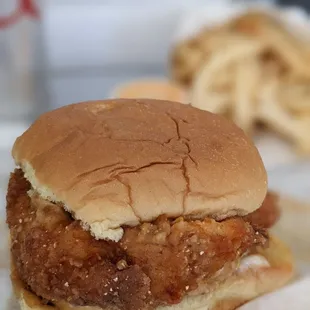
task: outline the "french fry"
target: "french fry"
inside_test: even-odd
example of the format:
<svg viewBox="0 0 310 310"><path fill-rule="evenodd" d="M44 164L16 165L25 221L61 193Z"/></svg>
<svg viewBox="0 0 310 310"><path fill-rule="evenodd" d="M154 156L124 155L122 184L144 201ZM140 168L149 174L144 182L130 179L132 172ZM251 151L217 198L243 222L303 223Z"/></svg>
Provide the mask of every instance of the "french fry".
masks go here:
<svg viewBox="0 0 310 310"><path fill-rule="evenodd" d="M309 80L309 84L292 84L283 84L281 88L281 101L284 107L288 109L290 111L294 113L301 114L305 113L310 112L310 82Z"/></svg>
<svg viewBox="0 0 310 310"><path fill-rule="evenodd" d="M310 154L310 41L302 40L292 34L280 20L260 12L251 12L237 18L225 24L200 32L195 38L183 43L179 49L174 52L176 56L173 60L174 76L180 83L188 86L192 105L198 108L225 115L234 121L249 134L253 132L258 122L262 122L271 130L277 131L294 143L299 152Z"/></svg>
<svg viewBox="0 0 310 310"><path fill-rule="evenodd" d="M238 65L235 80L234 104L234 108L232 114L233 120L242 128L248 133L251 133L255 124L256 113L256 109L255 104L257 100L255 97L260 80L260 68L256 58L250 57L245 59Z"/></svg>
<svg viewBox="0 0 310 310"><path fill-rule="evenodd" d="M231 46L229 50L225 49L220 51L213 56L201 70L197 75L193 84L192 91L192 105L198 108L208 110L208 104L205 99L207 93L212 87L213 80L213 76L218 72L219 72L232 62L236 62L251 54L255 54L262 50L264 47L260 42L256 42L251 40L243 39L236 42Z"/></svg>
<svg viewBox="0 0 310 310"><path fill-rule="evenodd" d="M261 95L261 102L258 108L257 114L258 118L276 130L280 133L283 134L291 140L295 142L298 149L304 152L310 152L310 119L297 119L293 117L286 111L281 106L277 100L275 96L275 89L277 86L277 81L273 81L265 86L262 90Z"/></svg>
<svg viewBox="0 0 310 310"><path fill-rule="evenodd" d="M232 99L230 95L218 93L208 93L203 96L203 100L200 101L207 102L208 104L208 108L207 110L213 113L220 114L226 114L231 105L231 101Z"/></svg>
<svg viewBox="0 0 310 310"><path fill-rule="evenodd" d="M248 34L252 37L255 36L272 50L277 55L296 71L305 76L310 77L310 60L309 45L307 45L300 40L287 29L281 20L263 12L250 12L247 14L243 15L229 23L231 28L236 30L240 33Z"/></svg>
<svg viewBox="0 0 310 310"><path fill-rule="evenodd" d="M300 131L300 134L297 140L296 147L297 145L297 151L302 154L309 154L310 152L310 134L309 136L310 130L310 116L309 114L307 115L303 115L302 117L298 118Z"/></svg>

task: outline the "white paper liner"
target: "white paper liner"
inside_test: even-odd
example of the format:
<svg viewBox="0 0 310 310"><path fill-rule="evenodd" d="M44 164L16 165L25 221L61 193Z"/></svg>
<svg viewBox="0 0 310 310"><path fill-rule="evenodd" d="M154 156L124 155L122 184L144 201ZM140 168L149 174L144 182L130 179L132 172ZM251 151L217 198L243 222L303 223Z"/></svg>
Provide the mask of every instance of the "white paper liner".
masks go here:
<svg viewBox="0 0 310 310"><path fill-rule="evenodd" d="M310 277L307 277L297 281L292 284L281 289L276 292L269 294L263 296L239 308L239 310L264 310L268 309L273 310L306 310L310 309Z"/></svg>

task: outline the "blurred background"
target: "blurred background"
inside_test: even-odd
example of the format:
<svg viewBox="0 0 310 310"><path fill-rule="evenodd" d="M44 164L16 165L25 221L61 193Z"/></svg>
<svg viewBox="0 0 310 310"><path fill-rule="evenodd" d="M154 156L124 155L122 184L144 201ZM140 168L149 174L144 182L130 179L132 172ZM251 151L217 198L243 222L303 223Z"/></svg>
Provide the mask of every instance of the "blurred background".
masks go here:
<svg viewBox="0 0 310 310"><path fill-rule="evenodd" d="M284 229L288 232L290 244L301 244L302 252L308 252L309 236L294 234L296 224L289 221L294 215L295 199L303 201L308 209L310 201L310 16L310 0L255 1L197 0L0 0L0 232L5 226L5 195L9 173L15 168L10 152L15 140L40 113L71 103L115 97L150 97L176 100L206 110L222 114L236 122L255 142L261 154L269 175L269 188L285 196L293 197L292 211L286 214L287 222L292 224ZM6 265L0 268L0 310L6 310L5 301L10 295L9 275ZM7 261L7 237L5 233L0 233L0 261ZM310 217L301 215L305 219L298 224L300 231L308 231ZM309 261L299 266L299 270L309 270Z"/></svg>
<svg viewBox="0 0 310 310"><path fill-rule="evenodd" d="M199 98L201 81L197 72L211 61L200 47L209 45L205 39L197 39L196 35L208 25L211 34L213 25L224 24L238 13L246 14L250 7L262 7L265 12L286 9L297 23L310 31L308 12L310 1L221 1L167 0L163 1L121 0L39 0L0 0L0 188L4 191L6 187L7 177L13 166L10 156L10 149L15 138L42 112L75 102L121 96L166 96L186 103L191 102L200 108L221 113L223 111L214 106L202 106ZM270 187L303 200L310 200L310 163L309 159L310 109L310 99L304 95L301 107L293 107L288 103L291 112L272 112L267 109L266 124L261 128L261 119L252 117L257 105L252 97L242 101L247 106L246 112L250 116L245 121L239 114L240 127L252 125L249 132L260 150L269 173ZM195 49L199 50L199 57L203 57L204 63L195 62L195 67L189 79L182 78L181 67L189 65L197 55L191 52ZM289 75L290 84L302 79L295 92L307 93L308 86L307 73L303 75L298 73ZM294 60L286 62L281 57L281 66L288 72L295 64ZM267 51L258 61L269 57L278 65L278 60L274 60L274 54ZM294 54L294 46L300 50L297 43L288 35L288 40ZM224 114L232 119L236 112ZM237 98L231 105L239 107ZM303 39L303 43L308 49L308 41ZM203 84L203 92L207 89L208 84ZM276 122L280 113L282 122ZM300 67L308 67L306 61ZM225 45L225 34L221 43ZM193 92L199 97L191 97ZM302 59L297 55L293 59ZM129 81L134 83L128 86Z"/></svg>

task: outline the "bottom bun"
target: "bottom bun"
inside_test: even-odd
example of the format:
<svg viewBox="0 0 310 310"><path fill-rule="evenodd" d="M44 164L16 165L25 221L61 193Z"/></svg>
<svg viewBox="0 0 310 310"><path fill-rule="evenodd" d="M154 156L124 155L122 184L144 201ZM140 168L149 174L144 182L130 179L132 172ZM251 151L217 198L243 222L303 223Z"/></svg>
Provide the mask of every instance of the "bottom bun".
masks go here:
<svg viewBox="0 0 310 310"><path fill-rule="evenodd" d="M281 287L287 283L293 277L293 260L290 250L280 241L272 236L268 249L258 249L258 254L264 257L268 262L270 266L250 266L246 269L241 269L223 282L219 282L211 286L207 285L199 288L199 292L204 291L206 294L196 295L193 292L182 300L182 302L176 305L158 307L156 310L232 310L252 299ZM113 306L104 309L97 307L90 307L86 306L82 307L69 305L68 303L62 302L54 306L43 305L40 299L35 295L26 289L24 284L17 276L13 267L11 277L15 293L20 305L21 310L120 310Z"/></svg>

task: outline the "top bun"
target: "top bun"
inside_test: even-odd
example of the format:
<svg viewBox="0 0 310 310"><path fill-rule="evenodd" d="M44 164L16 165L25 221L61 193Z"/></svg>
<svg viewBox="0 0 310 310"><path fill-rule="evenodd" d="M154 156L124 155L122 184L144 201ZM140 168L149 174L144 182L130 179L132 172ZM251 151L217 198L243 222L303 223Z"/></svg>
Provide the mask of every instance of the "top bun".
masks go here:
<svg viewBox="0 0 310 310"><path fill-rule="evenodd" d="M66 106L44 114L36 120L26 132L16 140L12 153L16 163L21 167L32 186L44 199L59 202L88 228L96 238L118 241L123 235L122 225L135 226L142 222L151 221L164 214L171 218L182 216L193 218L202 218L209 216L219 220L231 216L243 216L259 208L266 194L267 188L266 172L260 156L256 148L239 128L231 122L220 116L185 105L173 102L154 100L117 99L82 103Z"/></svg>

